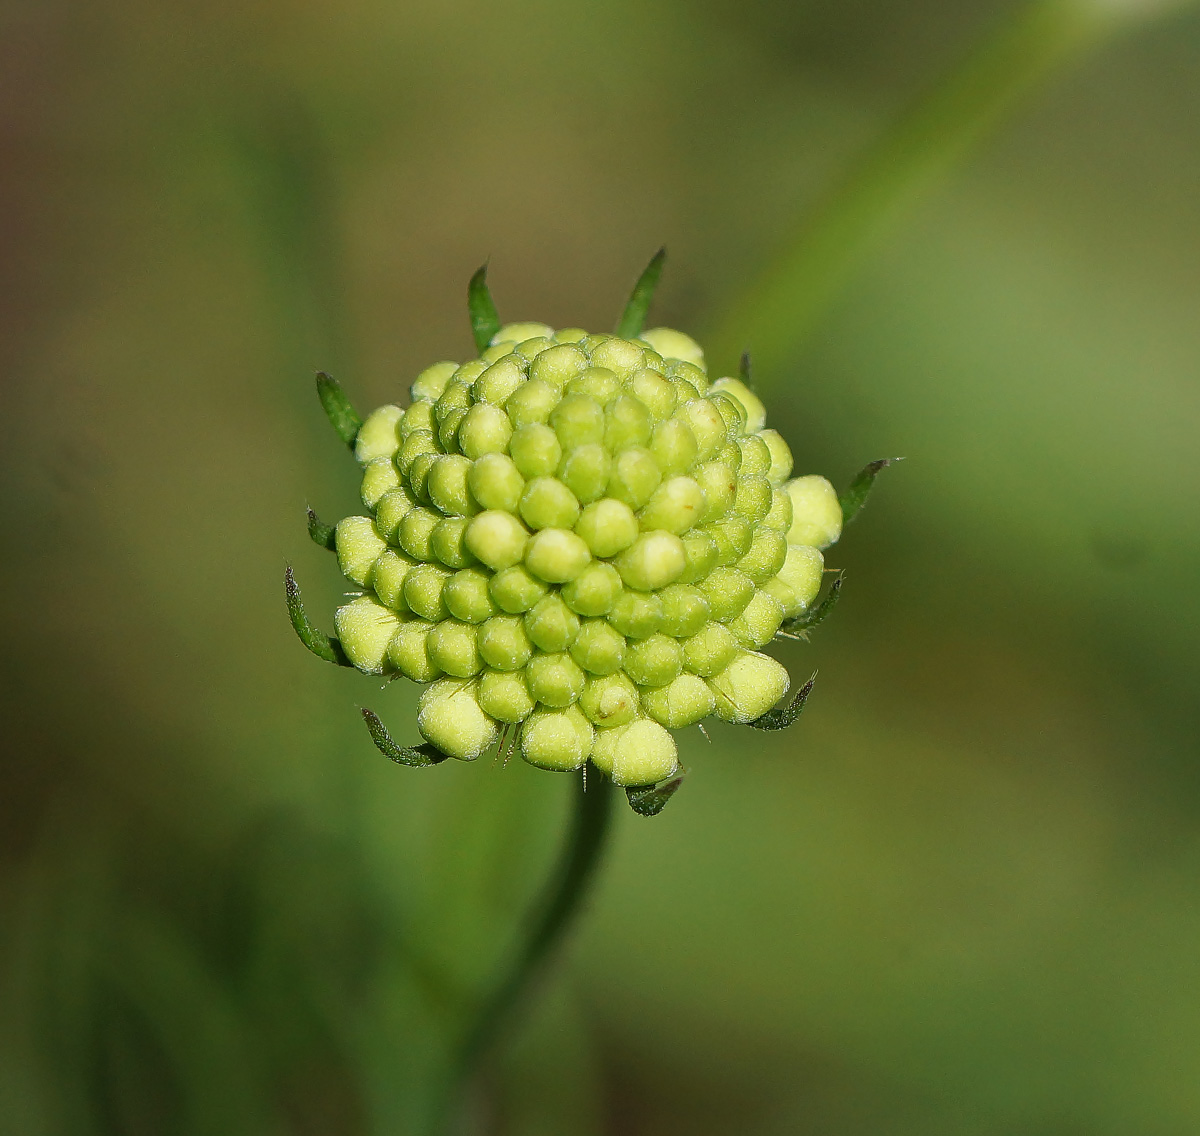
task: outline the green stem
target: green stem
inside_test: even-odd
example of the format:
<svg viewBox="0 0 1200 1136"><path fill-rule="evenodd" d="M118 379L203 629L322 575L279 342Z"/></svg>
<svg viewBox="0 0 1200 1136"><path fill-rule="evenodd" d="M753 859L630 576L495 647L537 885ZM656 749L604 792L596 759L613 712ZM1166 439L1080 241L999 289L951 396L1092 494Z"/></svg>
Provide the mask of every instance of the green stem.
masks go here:
<svg viewBox="0 0 1200 1136"><path fill-rule="evenodd" d="M596 869L610 826L613 789L610 781L593 768L586 780L581 776L577 779L571 824L562 853L540 903L532 917L526 937L490 994L481 1002L472 1025L465 1036L454 1065L442 1128L451 1132L464 1096L540 967L564 935L581 904Z"/></svg>

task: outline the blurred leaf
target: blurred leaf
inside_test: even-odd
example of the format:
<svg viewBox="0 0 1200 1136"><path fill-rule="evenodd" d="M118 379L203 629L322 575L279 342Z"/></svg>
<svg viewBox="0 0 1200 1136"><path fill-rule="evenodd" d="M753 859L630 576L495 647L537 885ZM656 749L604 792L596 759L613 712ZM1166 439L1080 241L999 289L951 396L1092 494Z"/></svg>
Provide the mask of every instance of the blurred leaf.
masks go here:
<svg viewBox="0 0 1200 1136"><path fill-rule="evenodd" d="M416 747L408 747L400 746L394 741L378 716L368 708L361 708L361 713L376 747L387 757L398 764L413 767L427 767L439 764L449 756L443 753L429 742Z"/></svg>
<svg viewBox="0 0 1200 1136"><path fill-rule="evenodd" d="M895 463L904 460L901 458L878 459L870 463L854 477L847 489L838 497L843 516L843 525L849 524L864 506L871 491L876 477L882 470Z"/></svg>
<svg viewBox="0 0 1200 1136"><path fill-rule="evenodd" d="M337 639L323 634L312 625L304 610L291 566L285 568L285 591L288 610L292 625L302 643L316 656L326 661L348 667L353 665L347 658Z"/></svg>
<svg viewBox="0 0 1200 1136"><path fill-rule="evenodd" d="M739 363L739 376L741 380L747 387L752 388L752 381L751 354L749 350L742 352Z"/></svg>
<svg viewBox="0 0 1200 1136"><path fill-rule="evenodd" d="M800 689L793 700L788 706L772 710L747 724L755 728L765 730L780 730L791 726L802 712L815 683L816 672L810 678Z"/></svg>
<svg viewBox="0 0 1200 1136"><path fill-rule="evenodd" d="M476 271L469 282L468 293L468 304L470 320L476 348L482 354L501 325L498 313L491 296L487 281L488 266L485 264Z"/></svg>
<svg viewBox="0 0 1200 1136"><path fill-rule="evenodd" d="M363 421L354 409L337 381L324 372L319 372L316 377L317 392L323 408L336 433L347 446L353 449L358 432Z"/></svg>
<svg viewBox="0 0 1200 1136"><path fill-rule="evenodd" d="M653 256L636 283L616 328L616 334L624 339L634 338L641 334L665 262L666 250L663 246Z"/></svg>
<svg viewBox="0 0 1200 1136"><path fill-rule="evenodd" d="M626 790L628 801L634 812L641 816L650 817L659 814L682 784L683 778L682 774L660 785L641 788L630 788Z"/></svg>
<svg viewBox="0 0 1200 1136"><path fill-rule="evenodd" d="M331 551L335 550L335 541L336 527L328 525L320 520L313 509L310 506L307 510L307 527L310 538L319 546Z"/></svg>

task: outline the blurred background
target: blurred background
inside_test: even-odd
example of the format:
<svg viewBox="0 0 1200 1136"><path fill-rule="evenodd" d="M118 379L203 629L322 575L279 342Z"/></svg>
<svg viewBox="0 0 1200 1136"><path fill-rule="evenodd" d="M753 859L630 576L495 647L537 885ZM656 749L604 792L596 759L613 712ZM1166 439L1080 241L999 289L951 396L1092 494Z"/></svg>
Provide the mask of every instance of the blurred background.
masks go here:
<svg viewBox="0 0 1200 1136"><path fill-rule="evenodd" d="M1038 4L1045 27L1012 1L502 0L7 1L0 11L0 281L4 337L0 837L0 1130L7 1136L384 1136L422 1134L447 1048L508 945L562 838L569 784L517 763L402 770L373 749L355 708L371 704L401 740L415 739L415 689L320 665L294 639L282 602L285 561L326 629L343 584L303 529L306 502L331 519L355 509L355 471L318 409L311 373L331 370L361 409L397 399L428 362L471 356L464 285L485 258L502 317L608 329L650 253L665 241L671 254L652 319L712 340L715 370L761 348L756 379L803 472L824 472L840 485L871 458L904 454L828 561L848 571L840 609L812 638L776 651L798 678L821 669L809 710L789 732L686 739L689 782L656 821L621 810L599 890L476 1102L479 1134L887 1136L1178 1136L1200 1130L1200 318L1200 9L1098 0ZM815 293L787 262L805 223L826 234ZM740 333L735 314L760 301L796 311Z"/></svg>

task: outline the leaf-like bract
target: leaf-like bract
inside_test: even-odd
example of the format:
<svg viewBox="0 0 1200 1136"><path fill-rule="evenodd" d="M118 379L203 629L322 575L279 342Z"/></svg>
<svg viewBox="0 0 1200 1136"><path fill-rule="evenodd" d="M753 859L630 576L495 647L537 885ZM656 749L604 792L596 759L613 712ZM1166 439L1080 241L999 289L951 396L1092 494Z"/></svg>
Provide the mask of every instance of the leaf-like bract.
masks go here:
<svg viewBox="0 0 1200 1136"><path fill-rule="evenodd" d="M616 328L616 334L622 338L629 339L638 337L643 330L649 308L662 272L666 254L665 247L659 249L654 255L636 283Z"/></svg>
<svg viewBox="0 0 1200 1136"><path fill-rule="evenodd" d="M413 767L428 767L446 760L447 756L429 742L416 747L400 746L394 741L378 716L368 708L361 708L361 714L375 744L382 754L398 764Z"/></svg>
<svg viewBox="0 0 1200 1136"><path fill-rule="evenodd" d="M847 489L838 497L843 516L843 525L848 525L861 510L865 504L878 474L885 468L904 459L902 458L887 458L876 460L870 463L854 477Z"/></svg>
<svg viewBox="0 0 1200 1136"><path fill-rule="evenodd" d="M679 775L659 785L646 787L628 788L626 792L630 807L639 815L648 817L658 815L682 784L683 776Z"/></svg>
<svg viewBox="0 0 1200 1136"><path fill-rule="evenodd" d="M468 310L476 348L481 353L486 349L491 339L501 327L500 320L487 283L487 265L485 264L473 274L468 287Z"/></svg>
<svg viewBox="0 0 1200 1136"><path fill-rule="evenodd" d="M307 510L307 528L310 538L319 546L328 550L335 550L335 526L328 525L321 521L310 506Z"/></svg>
<svg viewBox="0 0 1200 1136"><path fill-rule="evenodd" d="M325 372L319 372L316 377L317 393L322 406L330 422L338 436L352 450L363 421L350 403L339 383Z"/></svg>
<svg viewBox="0 0 1200 1136"><path fill-rule="evenodd" d="M780 730L792 725L802 712L815 683L816 675L815 673L800 689L790 704L785 707L774 709L747 724L757 729L770 730Z"/></svg>
<svg viewBox="0 0 1200 1136"><path fill-rule="evenodd" d="M301 642L316 656L326 661L339 665L349 667L353 665L347 658L337 639L327 636L314 627L305 613L292 569L289 564L285 570L285 590L288 613L293 627Z"/></svg>

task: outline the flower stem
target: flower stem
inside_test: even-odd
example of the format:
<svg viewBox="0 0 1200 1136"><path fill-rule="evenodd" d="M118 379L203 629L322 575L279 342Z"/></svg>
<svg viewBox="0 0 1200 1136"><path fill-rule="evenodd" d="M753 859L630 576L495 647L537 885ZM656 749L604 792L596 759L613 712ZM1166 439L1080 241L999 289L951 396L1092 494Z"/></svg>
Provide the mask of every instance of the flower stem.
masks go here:
<svg viewBox="0 0 1200 1136"><path fill-rule="evenodd" d="M610 826L613 789L611 782L594 768L587 778L577 778L571 823L561 855L540 902L531 917L527 934L490 993L482 1000L452 1067L448 1096L443 1107L442 1131L453 1132L464 1096L544 961L563 937L582 902L599 861Z"/></svg>

